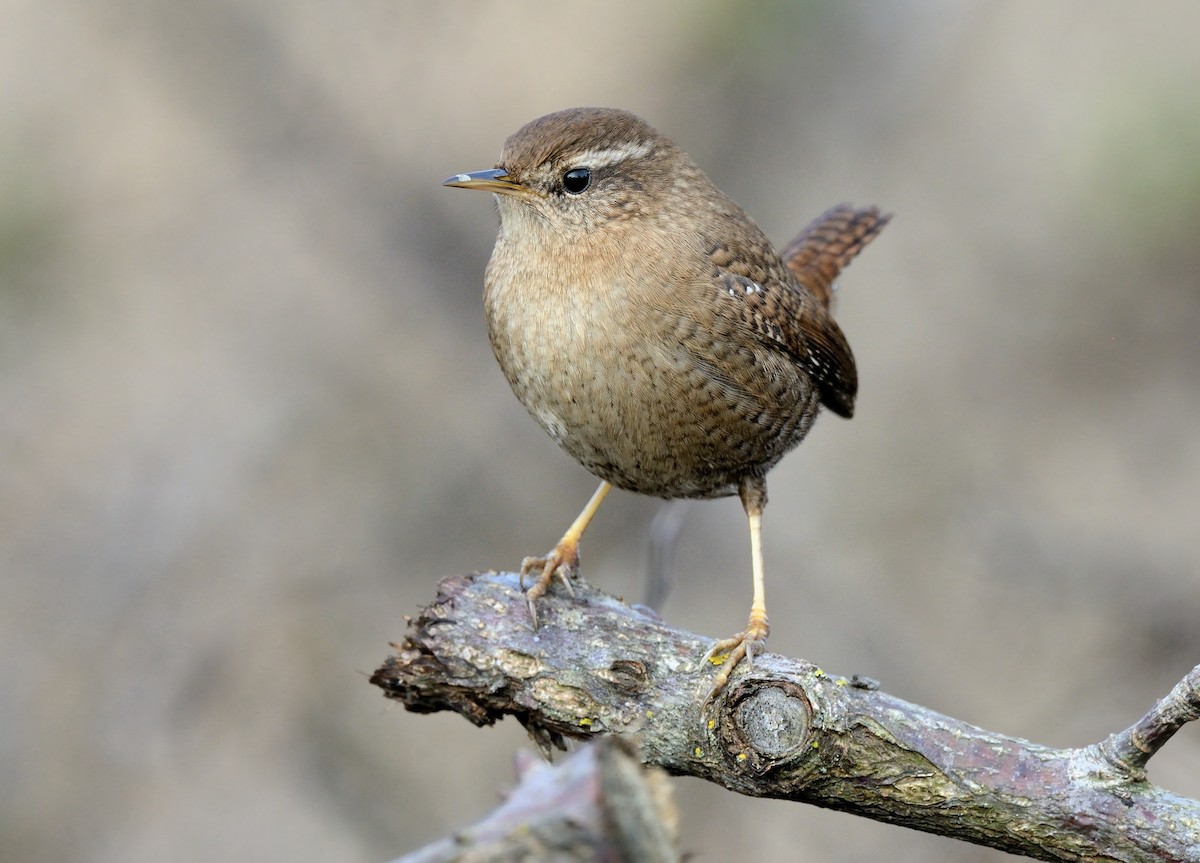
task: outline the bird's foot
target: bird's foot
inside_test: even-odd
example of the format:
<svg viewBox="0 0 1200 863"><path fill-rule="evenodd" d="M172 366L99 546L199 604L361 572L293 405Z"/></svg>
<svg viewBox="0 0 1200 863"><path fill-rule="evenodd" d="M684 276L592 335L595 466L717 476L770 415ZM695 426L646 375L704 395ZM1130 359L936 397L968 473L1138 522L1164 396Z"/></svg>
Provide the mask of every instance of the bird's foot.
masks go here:
<svg viewBox="0 0 1200 863"><path fill-rule="evenodd" d="M536 574L536 579L526 592L526 597L534 628L538 625L535 603L548 591L556 574L573 597L574 591L570 581L577 569L579 561L578 544L561 540L553 549L544 556L535 556L527 557L522 561L519 580L523 589L528 576Z"/></svg>
<svg viewBox="0 0 1200 863"><path fill-rule="evenodd" d="M716 642L706 655L704 661L720 667L713 684L704 700L705 705L712 701L725 687L736 667L744 660L748 667L752 667L754 654L762 653L769 633L769 624L765 612L754 608L751 613L747 628L734 636Z"/></svg>

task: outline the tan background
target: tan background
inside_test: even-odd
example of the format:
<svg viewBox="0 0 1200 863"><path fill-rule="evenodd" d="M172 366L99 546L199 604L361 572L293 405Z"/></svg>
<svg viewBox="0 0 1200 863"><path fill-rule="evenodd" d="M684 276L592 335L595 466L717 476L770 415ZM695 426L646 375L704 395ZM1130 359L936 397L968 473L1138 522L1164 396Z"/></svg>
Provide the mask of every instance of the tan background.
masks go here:
<svg viewBox="0 0 1200 863"><path fill-rule="evenodd" d="M449 173L492 166L507 133L545 111L586 103L631 108L672 136L780 242L831 203L879 202L897 218L843 280L839 316L859 359L862 388L855 420L821 419L808 442L773 472L765 535L774 649L881 679L889 691L994 729L1061 746L1088 743L1131 722L1200 659L1200 52L1200 4L1181 2L654 3L170 2L166 0L2 1L0 35L0 855L3 860L386 860L468 823L493 806L524 736L513 721L483 732L452 716L417 717L389 707L364 680L442 575L513 564L551 545L594 484L529 421L493 364L478 297L495 221L486 197L438 188ZM803 806L750 800L678 780L686 845L707 860L993 860L1002 855ZM683 532L669 621L717 637L741 626L750 595L748 548L737 501L694 504ZM589 578L612 591L640 596L652 500L614 494L583 548ZM1200 796L1200 728L1187 728L1153 764L1152 777L1179 792Z"/></svg>

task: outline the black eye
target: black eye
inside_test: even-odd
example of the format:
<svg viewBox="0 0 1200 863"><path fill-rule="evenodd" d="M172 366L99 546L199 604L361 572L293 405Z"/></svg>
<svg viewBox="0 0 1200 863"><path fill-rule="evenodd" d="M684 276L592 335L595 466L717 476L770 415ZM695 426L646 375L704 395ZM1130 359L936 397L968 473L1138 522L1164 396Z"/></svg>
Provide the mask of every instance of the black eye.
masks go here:
<svg viewBox="0 0 1200 863"><path fill-rule="evenodd" d="M571 194L576 195L580 194L588 188L591 178L591 174L590 169L581 167L568 170L563 176L563 186L566 191Z"/></svg>

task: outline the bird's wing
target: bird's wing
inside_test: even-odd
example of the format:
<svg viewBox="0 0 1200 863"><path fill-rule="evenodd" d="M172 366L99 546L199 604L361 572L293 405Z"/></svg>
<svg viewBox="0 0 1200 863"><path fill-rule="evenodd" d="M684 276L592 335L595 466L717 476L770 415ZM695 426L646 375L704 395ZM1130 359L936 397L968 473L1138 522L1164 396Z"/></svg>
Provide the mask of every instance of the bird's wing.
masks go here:
<svg viewBox="0 0 1200 863"><path fill-rule="evenodd" d="M858 375L850 345L820 299L796 280L765 238L752 240L752 247L734 248L722 245L710 245L710 254L715 270L715 282L723 297L718 305L720 313L737 318L740 325L754 333L760 342L787 355L816 383L822 404L842 417L854 414L854 396L858 391Z"/></svg>

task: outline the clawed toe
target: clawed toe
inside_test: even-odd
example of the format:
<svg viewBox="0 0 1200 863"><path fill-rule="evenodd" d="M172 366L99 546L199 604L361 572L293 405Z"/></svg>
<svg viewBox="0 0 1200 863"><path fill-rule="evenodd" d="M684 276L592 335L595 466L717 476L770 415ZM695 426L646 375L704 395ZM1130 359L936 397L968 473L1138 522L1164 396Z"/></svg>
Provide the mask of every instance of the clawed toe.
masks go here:
<svg viewBox="0 0 1200 863"><path fill-rule="evenodd" d="M538 624L536 609L536 601L546 594L556 575L561 580L570 595L575 596L571 580L575 573L578 565L578 554L576 549L564 547L561 543L543 557L531 556L522 561L519 576L520 587L524 589L527 578L536 573L536 579L526 592L527 602L535 630Z"/></svg>
<svg viewBox="0 0 1200 863"><path fill-rule="evenodd" d="M706 654L704 660L705 664L719 665L719 669L711 687L704 700L704 705L708 704L723 690L737 666L744 661L748 667L752 667L754 655L763 653L769 629L764 614L760 618L753 614L746 630L731 637L717 641Z"/></svg>

